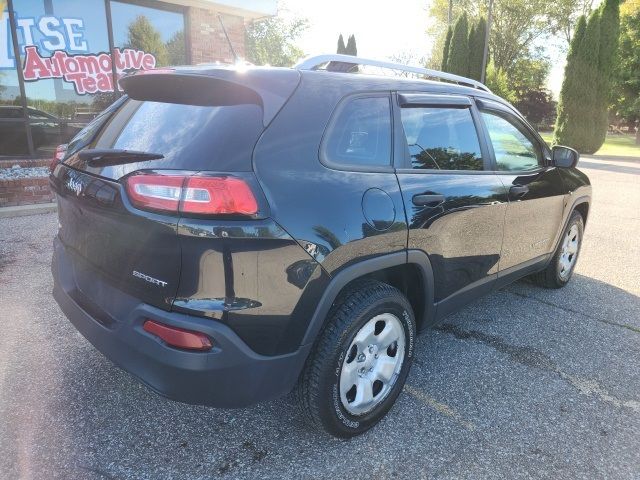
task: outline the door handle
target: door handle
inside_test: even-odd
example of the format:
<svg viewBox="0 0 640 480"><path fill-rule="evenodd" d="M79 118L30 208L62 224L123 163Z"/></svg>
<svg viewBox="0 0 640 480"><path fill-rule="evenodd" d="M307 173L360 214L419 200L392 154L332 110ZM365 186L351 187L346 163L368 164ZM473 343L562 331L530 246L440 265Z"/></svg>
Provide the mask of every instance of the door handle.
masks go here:
<svg viewBox="0 0 640 480"><path fill-rule="evenodd" d="M517 185L513 185L509 190L510 194L514 197L518 198L522 197L528 193L529 191L529 187L525 185L523 186Z"/></svg>
<svg viewBox="0 0 640 480"><path fill-rule="evenodd" d="M419 206L425 206L434 207L439 205L445 202L445 196L440 194L417 194L412 197L412 201L414 205Z"/></svg>

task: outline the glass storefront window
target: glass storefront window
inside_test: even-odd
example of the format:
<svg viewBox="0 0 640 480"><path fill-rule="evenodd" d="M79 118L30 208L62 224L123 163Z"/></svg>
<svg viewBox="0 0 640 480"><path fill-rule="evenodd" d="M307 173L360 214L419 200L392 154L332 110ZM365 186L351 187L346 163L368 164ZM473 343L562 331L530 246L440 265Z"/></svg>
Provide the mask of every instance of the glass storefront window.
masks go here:
<svg viewBox="0 0 640 480"><path fill-rule="evenodd" d="M67 142L92 118L114 100L109 61L100 66L100 57L109 59L109 49L104 0L13 0L27 102L27 108L35 153L39 156L50 156L58 144Z"/></svg>
<svg viewBox="0 0 640 480"><path fill-rule="evenodd" d="M182 12L143 6L117 1L110 1L111 9L114 43L117 48L139 50L153 55L157 67L172 65L183 65L187 63L185 35L185 18Z"/></svg>
<svg viewBox="0 0 640 480"><path fill-rule="evenodd" d="M130 71L188 63L185 35L185 9L160 2L113 0L108 4L111 11L114 43L112 59L107 22L107 6L104 0L13 0L16 38L18 42L19 58L15 59L6 2L0 22L0 155L16 155L34 153L38 156L50 156L58 144L66 143L101 111L113 102L119 95L114 85L113 74L115 69L116 78ZM35 152L29 152L26 139L27 131L22 108L26 108ZM26 100L20 96L17 68L22 68Z"/></svg>
<svg viewBox="0 0 640 480"><path fill-rule="evenodd" d="M13 70L4 69L0 71L0 155L24 155L29 154L26 129L19 87L17 71Z"/></svg>
<svg viewBox="0 0 640 480"><path fill-rule="evenodd" d="M0 155L24 155L29 153L27 138L27 133L20 92L18 75L16 69L12 68L13 48L12 37L8 22L8 10L0 8Z"/></svg>

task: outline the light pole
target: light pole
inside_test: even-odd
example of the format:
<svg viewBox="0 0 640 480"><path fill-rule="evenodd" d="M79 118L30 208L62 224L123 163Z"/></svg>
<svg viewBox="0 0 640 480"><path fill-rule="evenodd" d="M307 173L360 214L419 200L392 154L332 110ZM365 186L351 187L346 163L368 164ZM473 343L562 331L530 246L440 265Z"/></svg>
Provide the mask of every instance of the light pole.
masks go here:
<svg viewBox="0 0 640 480"><path fill-rule="evenodd" d="M484 84L486 77L486 70L488 57L489 41L492 19L493 0L489 0L489 3L487 19L487 26L485 34L485 39L483 57L482 68L481 73L481 77L480 81Z"/></svg>

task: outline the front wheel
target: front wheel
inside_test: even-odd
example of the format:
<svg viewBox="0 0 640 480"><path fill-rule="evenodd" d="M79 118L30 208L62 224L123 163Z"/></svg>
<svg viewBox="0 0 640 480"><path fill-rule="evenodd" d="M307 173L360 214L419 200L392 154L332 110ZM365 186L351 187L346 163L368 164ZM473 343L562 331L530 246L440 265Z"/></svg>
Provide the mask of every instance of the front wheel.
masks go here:
<svg viewBox="0 0 640 480"><path fill-rule="evenodd" d="M571 278L576 265L582 242L584 230L584 222L582 216L579 212L575 211L572 214L560 240L558 247L552 259L546 269L536 274L534 278L539 285L548 288L560 288L565 286Z"/></svg>
<svg viewBox="0 0 640 480"><path fill-rule="evenodd" d="M409 371L413 355L416 331L413 312L407 298L395 288L377 281L367 281L352 289L338 300L330 312L328 322L322 332L301 376L297 390L298 399L307 417L311 422L334 436L346 438L361 434L376 424L391 408L402 389Z"/></svg>

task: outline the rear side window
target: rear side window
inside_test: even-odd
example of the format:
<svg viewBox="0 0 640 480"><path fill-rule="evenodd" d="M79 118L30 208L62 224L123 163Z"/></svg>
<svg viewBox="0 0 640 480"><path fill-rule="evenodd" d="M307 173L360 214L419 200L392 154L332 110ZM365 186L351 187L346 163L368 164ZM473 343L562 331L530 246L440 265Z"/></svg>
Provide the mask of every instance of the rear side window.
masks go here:
<svg viewBox="0 0 640 480"><path fill-rule="evenodd" d="M263 129L261 107L254 104L246 104L226 106L200 106L150 101L140 101L128 99L101 127L92 141L91 148L102 149L119 149L162 154L162 159L99 167L90 167L76 157L69 157L67 164L108 178L117 179L139 169L168 169L230 172L251 170L252 150Z"/></svg>
<svg viewBox="0 0 640 480"><path fill-rule="evenodd" d="M401 109L401 117L411 160L411 166L415 169L446 170L483 170L483 161L476 128L469 108L439 107L406 107Z"/></svg>
<svg viewBox="0 0 640 480"><path fill-rule="evenodd" d="M364 167L371 166L378 167L389 166L391 162L391 119L390 102L388 96L374 96L370 97L355 97L340 106L328 130L321 151L321 158L326 164L342 167Z"/></svg>

